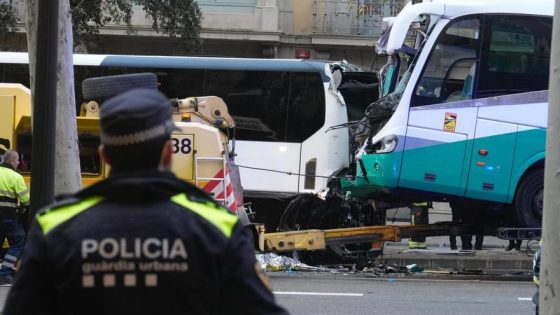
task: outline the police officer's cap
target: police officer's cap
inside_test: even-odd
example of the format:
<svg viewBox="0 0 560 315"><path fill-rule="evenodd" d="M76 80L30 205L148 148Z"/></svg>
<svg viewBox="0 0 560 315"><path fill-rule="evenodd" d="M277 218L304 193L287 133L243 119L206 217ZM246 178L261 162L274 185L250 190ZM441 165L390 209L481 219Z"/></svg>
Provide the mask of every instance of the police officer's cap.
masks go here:
<svg viewBox="0 0 560 315"><path fill-rule="evenodd" d="M107 100L102 104L100 112L101 132L101 143L107 146L125 146L139 144L158 139L168 138L173 130L177 129L172 120L172 105L166 96L162 93L155 89L132 89Z"/></svg>

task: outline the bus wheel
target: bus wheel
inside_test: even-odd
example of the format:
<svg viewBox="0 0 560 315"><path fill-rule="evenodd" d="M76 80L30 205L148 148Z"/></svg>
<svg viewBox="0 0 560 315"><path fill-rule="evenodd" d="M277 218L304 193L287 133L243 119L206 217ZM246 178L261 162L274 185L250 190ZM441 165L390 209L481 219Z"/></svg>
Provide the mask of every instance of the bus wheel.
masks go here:
<svg viewBox="0 0 560 315"><path fill-rule="evenodd" d="M525 227L540 227L542 218L543 208L544 175L544 169L540 168L532 171L525 176L520 183L515 197L514 204L518 223Z"/></svg>

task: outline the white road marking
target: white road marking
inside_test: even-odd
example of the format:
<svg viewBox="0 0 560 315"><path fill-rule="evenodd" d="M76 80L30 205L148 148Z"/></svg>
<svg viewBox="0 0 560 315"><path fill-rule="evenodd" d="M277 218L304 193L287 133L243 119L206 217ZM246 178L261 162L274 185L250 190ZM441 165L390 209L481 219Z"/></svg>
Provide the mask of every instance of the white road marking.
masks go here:
<svg viewBox="0 0 560 315"><path fill-rule="evenodd" d="M520 301L532 301L532 298L528 297L518 297L517 299Z"/></svg>
<svg viewBox="0 0 560 315"><path fill-rule="evenodd" d="M362 297L365 295L361 293L340 293L320 292L292 292L274 291L273 293L277 295L300 295L321 296L343 296L358 297Z"/></svg>

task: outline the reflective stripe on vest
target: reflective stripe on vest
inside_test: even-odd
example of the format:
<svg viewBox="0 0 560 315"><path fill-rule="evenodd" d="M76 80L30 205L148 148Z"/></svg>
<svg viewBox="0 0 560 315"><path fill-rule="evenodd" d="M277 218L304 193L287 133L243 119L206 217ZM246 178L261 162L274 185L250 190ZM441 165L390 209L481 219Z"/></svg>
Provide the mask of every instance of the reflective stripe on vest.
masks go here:
<svg viewBox="0 0 560 315"><path fill-rule="evenodd" d="M409 241L409 247L410 249L419 248L425 248L427 247L425 242L419 242L413 241Z"/></svg>
<svg viewBox="0 0 560 315"><path fill-rule="evenodd" d="M0 202L0 207L12 208L16 208L18 207L17 203L11 202Z"/></svg>
<svg viewBox="0 0 560 315"><path fill-rule="evenodd" d="M17 203L19 198L20 203L25 205L29 203L30 198L29 191L26 185L22 176L18 173L12 169L0 165L0 197L12 199Z"/></svg>
<svg viewBox="0 0 560 315"><path fill-rule="evenodd" d="M233 231L233 229L238 220L237 216L222 208L210 202L202 203L189 200L186 195L186 194L182 193L172 197L171 200L176 203L199 215L217 227L226 237L230 237Z"/></svg>
<svg viewBox="0 0 560 315"><path fill-rule="evenodd" d="M11 198L17 198L17 193L11 191L3 190L0 189L0 196L3 196Z"/></svg>
<svg viewBox="0 0 560 315"><path fill-rule="evenodd" d="M52 209L49 209L42 213L37 215L37 220L44 234L46 234L59 225L67 221L75 216L97 204L103 200L103 198L98 196L93 196L72 204Z"/></svg>

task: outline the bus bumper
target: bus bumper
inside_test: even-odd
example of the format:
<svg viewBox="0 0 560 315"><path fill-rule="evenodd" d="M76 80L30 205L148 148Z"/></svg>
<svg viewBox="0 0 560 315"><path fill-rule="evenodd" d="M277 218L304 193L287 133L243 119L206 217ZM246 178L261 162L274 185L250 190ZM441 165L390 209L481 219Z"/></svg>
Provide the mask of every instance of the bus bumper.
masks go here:
<svg viewBox="0 0 560 315"><path fill-rule="evenodd" d="M356 174L355 178L341 178L340 180L342 191L349 192L352 197L369 197L381 193L386 193L397 187L398 179L402 157L402 152L392 152L384 154L364 154L356 164Z"/></svg>

